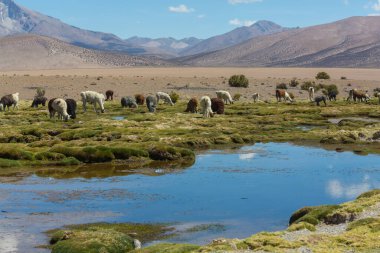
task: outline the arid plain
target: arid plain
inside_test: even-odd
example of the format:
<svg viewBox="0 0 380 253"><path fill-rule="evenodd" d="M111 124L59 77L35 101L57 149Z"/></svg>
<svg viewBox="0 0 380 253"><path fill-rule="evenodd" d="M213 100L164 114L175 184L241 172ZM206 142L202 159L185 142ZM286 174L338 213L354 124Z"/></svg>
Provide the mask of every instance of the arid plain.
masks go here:
<svg viewBox="0 0 380 253"><path fill-rule="evenodd" d="M340 92L339 96L340 100L348 95L347 91L352 88L357 88L367 91L372 95L374 88L380 87L380 73L379 69L305 68L194 68L190 67L174 68L140 68L103 69L74 69L52 70L12 71L0 72L0 94L4 95L19 91L21 100L30 100L34 97L36 87L45 87L48 97L70 97L79 99L79 92L86 90L92 90L104 93L107 89L115 90L115 99L120 99L121 96L133 95L138 93L147 94L159 91L169 92L173 90L179 94L182 99L198 96L207 95L214 96L217 89L227 90L234 94L238 93L242 94L244 100L250 99L252 94L256 92L260 93L263 100L269 100L274 99L274 91L277 84L287 83L295 77L301 85L304 81L316 81L316 83L335 84L339 87ZM244 74L249 78L250 84L249 88L233 88L228 86L228 78L235 74ZM297 100L307 99L307 91L301 91L298 86L293 92ZM321 71L325 71L331 76L331 80L316 80L315 75ZM342 77L347 78L342 81Z"/></svg>

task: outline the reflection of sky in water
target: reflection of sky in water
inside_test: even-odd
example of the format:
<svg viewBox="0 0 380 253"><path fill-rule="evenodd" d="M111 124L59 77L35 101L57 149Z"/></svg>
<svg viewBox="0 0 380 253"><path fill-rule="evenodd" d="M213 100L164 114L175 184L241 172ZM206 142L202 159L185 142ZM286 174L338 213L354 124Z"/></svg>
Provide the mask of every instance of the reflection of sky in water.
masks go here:
<svg viewBox="0 0 380 253"><path fill-rule="evenodd" d="M227 230L195 233L174 239L180 241L204 243L215 237L245 237L263 230L276 230L285 228L292 212L304 206L340 203L354 198L361 193L380 186L380 155L359 156L348 152L341 153L325 151L321 149L300 147L287 144L275 144L269 143L246 147L232 154L221 152L211 152L199 155L195 164L182 172L154 177L138 175L100 179L80 179L64 180L30 177L17 184L0 184L0 195L5 194L5 199L0 200L0 206L10 213L53 212L88 212L110 212L118 214L117 216L99 217L99 221L134 222L178 222L185 224L220 223L225 225ZM79 221L68 218L61 222L69 224ZM38 231L38 227L29 229Z"/></svg>

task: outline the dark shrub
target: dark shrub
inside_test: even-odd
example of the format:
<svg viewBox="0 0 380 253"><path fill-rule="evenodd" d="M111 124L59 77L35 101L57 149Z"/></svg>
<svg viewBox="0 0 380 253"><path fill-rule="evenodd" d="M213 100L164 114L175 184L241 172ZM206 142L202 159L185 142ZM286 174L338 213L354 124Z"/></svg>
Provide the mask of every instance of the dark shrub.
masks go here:
<svg viewBox="0 0 380 253"><path fill-rule="evenodd" d="M294 88L298 86L299 84L299 83L296 79L292 79L289 84L289 86Z"/></svg>
<svg viewBox="0 0 380 253"><path fill-rule="evenodd" d="M229 82L229 86L234 87L241 87L248 88L249 84L249 80L243 75L234 75L230 77Z"/></svg>
<svg viewBox="0 0 380 253"><path fill-rule="evenodd" d="M276 88L277 89L286 89L284 90L288 89L288 88L287 84L283 83L281 83L277 85Z"/></svg>
<svg viewBox="0 0 380 253"><path fill-rule="evenodd" d="M331 85L324 86L323 91L322 91L324 95L334 94L337 95L339 94L338 88L335 84L331 84Z"/></svg>
<svg viewBox="0 0 380 253"><path fill-rule="evenodd" d="M320 72L316 75L316 79L319 80L329 80L330 78L329 74L328 74L325 72Z"/></svg>
<svg viewBox="0 0 380 253"><path fill-rule="evenodd" d="M304 82L301 86L301 89L307 91L308 91L310 87L314 87L315 89L317 88L315 82L308 81Z"/></svg>

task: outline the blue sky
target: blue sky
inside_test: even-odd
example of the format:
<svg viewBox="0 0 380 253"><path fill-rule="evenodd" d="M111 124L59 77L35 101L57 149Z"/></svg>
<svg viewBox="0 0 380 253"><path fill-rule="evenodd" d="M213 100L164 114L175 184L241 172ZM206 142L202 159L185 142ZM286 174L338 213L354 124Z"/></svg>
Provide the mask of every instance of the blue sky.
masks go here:
<svg viewBox="0 0 380 253"><path fill-rule="evenodd" d="M26 7L57 18L69 24L86 29L113 33L123 38L134 36L157 38L162 37L168 37L181 38L193 36L200 38L206 38L227 32L239 26L248 25L258 20L269 20L287 27L302 27L330 22L353 16L380 15L380 0L253 0L116 0L16 0L17 3Z"/></svg>

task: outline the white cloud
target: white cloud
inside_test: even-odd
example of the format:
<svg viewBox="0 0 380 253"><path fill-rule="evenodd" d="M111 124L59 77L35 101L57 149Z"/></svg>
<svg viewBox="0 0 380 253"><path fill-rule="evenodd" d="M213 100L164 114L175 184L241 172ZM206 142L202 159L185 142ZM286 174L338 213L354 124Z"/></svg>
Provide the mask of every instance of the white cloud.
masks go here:
<svg viewBox="0 0 380 253"><path fill-rule="evenodd" d="M201 14L197 16L197 18L202 19L206 17L206 15L202 14Z"/></svg>
<svg viewBox="0 0 380 253"><path fill-rule="evenodd" d="M362 183L357 184L345 185L341 183L341 182L337 180L333 180L328 183L327 186L327 191L330 195L331 196L335 198L343 198L341 197L348 198L354 198L361 194L362 193L369 191L371 189L371 185L369 182L369 176L365 176Z"/></svg>
<svg viewBox="0 0 380 253"><path fill-rule="evenodd" d="M254 3L261 2L264 0L228 0L229 3L234 5L237 4L243 4Z"/></svg>
<svg viewBox="0 0 380 253"><path fill-rule="evenodd" d="M376 0L375 2L372 1L365 6L363 7L366 8L370 8L375 11L380 11L380 0Z"/></svg>
<svg viewBox="0 0 380 253"><path fill-rule="evenodd" d="M252 160L255 156L257 154L253 153L249 153L245 154L240 154L239 157L240 160Z"/></svg>
<svg viewBox="0 0 380 253"><path fill-rule="evenodd" d="M229 21L230 26L231 25L238 26L250 26L257 22L253 20L240 20L236 18Z"/></svg>
<svg viewBox="0 0 380 253"><path fill-rule="evenodd" d="M368 16L380 16L380 13L370 13L372 14L368 14Z"/></svg>
<svg viewBox="0 0 380 253"><path fill-rule="evenodd" d="M192 8L190 8L183 4L182 4L178 6L170 6L169 9L170 12L181 13L188 13L196 11Z"/></svg>

